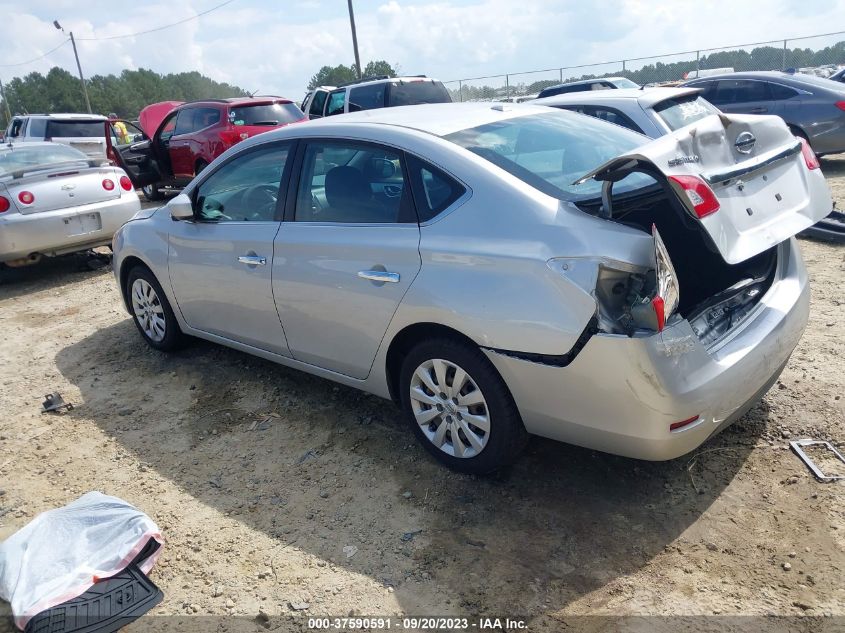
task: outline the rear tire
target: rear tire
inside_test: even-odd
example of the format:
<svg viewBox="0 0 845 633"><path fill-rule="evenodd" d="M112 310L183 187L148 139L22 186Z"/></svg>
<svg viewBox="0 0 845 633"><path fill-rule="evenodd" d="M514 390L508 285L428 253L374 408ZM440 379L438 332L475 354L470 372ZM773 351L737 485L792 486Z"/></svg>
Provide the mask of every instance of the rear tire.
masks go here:
<svg viewBox="0 0 845 633"><path fill-rule="evenodd" d="M202 160L198 160L195 167L195 176L198 176L208 165L209 164Z"/></svg>
<svg viewBox="0 0 845 633"><path fill-rule="evenodd" d="M402 408L416 437L434 457L455 471L471 474L488 474L512 463L525 447L528 436L509 390L494 366L478 348L457 340L442 338L422 342L413 347L404 359L400 372L400 392Z"/></svg>
<svg viewBox="0 0 845 633"><path fill-rule="evenodd" d="M142 192L146 200L153 202L163 200L163 195L157 184L151 184L143 187Z"/></svg>
<svg viewBox="0 0 845 633"><path fill-rule="evenodd" d="M185 337L181 330L164 291L150 270L142 266L136 266L128 273L125 291L134 323L145 340L151 347L161 351L171 351L179 348L184 343Z"/></svg>

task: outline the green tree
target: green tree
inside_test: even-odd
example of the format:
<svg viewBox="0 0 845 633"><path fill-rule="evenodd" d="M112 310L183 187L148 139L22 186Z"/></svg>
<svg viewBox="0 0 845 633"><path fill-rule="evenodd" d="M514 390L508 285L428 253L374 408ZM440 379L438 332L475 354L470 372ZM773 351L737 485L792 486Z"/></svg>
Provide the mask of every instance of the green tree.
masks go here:
<svg viewBox="0 0 845 633"><path fill-rule="evenodd" d="M383 60L377 60L375 61L370 61L364 68L362 73L364 77L384 76L393 77L397 76L397 71L387 62Z"/></svg>
<svg viewBox="0 0 845 633"><path fill-rule="evenodd" d="M358 79L354 63L347 66L340 64L334 67L328 66L323 66L316 74L312 76L308 84L308 90L312 89L318 86L336 86L354 81ZM384 60L375 60L367 63L362 72L363 77L384 76L393 77L397 76L397 70Z"/></svg>

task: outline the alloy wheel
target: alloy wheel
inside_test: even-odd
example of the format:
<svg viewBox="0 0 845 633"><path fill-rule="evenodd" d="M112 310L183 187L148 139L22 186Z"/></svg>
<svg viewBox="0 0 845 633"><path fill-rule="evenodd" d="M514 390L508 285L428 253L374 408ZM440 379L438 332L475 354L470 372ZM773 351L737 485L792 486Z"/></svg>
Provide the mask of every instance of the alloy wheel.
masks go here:
<svg viewBox="0 0 845 633"><path fill-rule="evenodd" d="M411 406L416 420L427 439L448 455L459 458L471 458L479 454L487 444L490 434L490 417L487 403L481 390L469 374L457 364L444 359L430 359L420 364L411 376L410 387Z"/></svg>
<svg viewBox="0 0 845 633"><path fill-rule="evenodd" d="M160 342L164 339L166 332L166 324L163 306L153 286L145 279L139 278L133 282L131 290L131 300L133 312L137 321L145 335L155 342Z"/></svg>

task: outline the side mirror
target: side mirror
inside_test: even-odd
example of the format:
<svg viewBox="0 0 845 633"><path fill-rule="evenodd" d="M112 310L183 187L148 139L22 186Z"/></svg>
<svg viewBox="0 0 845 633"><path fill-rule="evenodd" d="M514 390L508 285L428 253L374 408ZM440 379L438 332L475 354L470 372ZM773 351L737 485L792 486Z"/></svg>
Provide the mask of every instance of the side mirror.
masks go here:
<svg viewBox="0 0 845 633"><path fill-rule="evenodd" d="M190 220L194 218L194 214L192 202L189 196L183 193L171 199L167 204L171 217L175 221Z"/></svg>

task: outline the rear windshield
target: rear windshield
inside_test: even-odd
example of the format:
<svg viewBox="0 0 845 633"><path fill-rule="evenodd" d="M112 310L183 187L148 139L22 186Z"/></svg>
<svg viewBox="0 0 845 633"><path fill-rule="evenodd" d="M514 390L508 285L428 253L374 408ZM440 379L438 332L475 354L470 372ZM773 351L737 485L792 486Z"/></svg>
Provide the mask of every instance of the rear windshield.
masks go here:
<svg viewBox="0 0 845 633"><path fill-rule="evenodd" d="M712 114L718 114L719 110L698 94L692 94L666 100L654 106L654 110L667 125L673 131L700 120Z"/></svg>
<svg viewBox="0 0 845 633"><path fill-rule="evenodd" d="M229 122L237 126L275 126L294 122L305 118L302 112L294 103L275 103L273 104L261 104L231 107L228 114Z"/></svg>
<svg viewBox="0 0 845 633"><path fill-rule="evenodd" d="M600 197L602 183L591 179L579 186L571 183L608 161L650 141L647 137L616 125L562 110L547 113L516 117L449 134L445 138L473 152L546 194L562 200L579 201ZM614 185L614 193L621 193L653 184L654 180L643 173L633 173Z"/></svg>
<svg viewBox="0 0 845 633"><path fill-rule="evenodd" d="M22 170L33 171L59 165L79 164L80 167L87 165L88 157L78 150L69 146L60 144L43 145L32 145L24 144L0 152L0 177Z"/></svg>
<svg viewBox="0 0 845 633"><path fill-rule="evenodd" d="M389 92L389 106L397 106L436 103L451 103L451 98L446 88L440 82L429 80L410 80L412 81L392 83Z"/></svg>
<svg viewBox="0 0 845 633"><path fill-rule="evenodd" d="M46 138L86 137L105 137L105 127L103 121L72 121L48 120L45 135Z"/></svg>

